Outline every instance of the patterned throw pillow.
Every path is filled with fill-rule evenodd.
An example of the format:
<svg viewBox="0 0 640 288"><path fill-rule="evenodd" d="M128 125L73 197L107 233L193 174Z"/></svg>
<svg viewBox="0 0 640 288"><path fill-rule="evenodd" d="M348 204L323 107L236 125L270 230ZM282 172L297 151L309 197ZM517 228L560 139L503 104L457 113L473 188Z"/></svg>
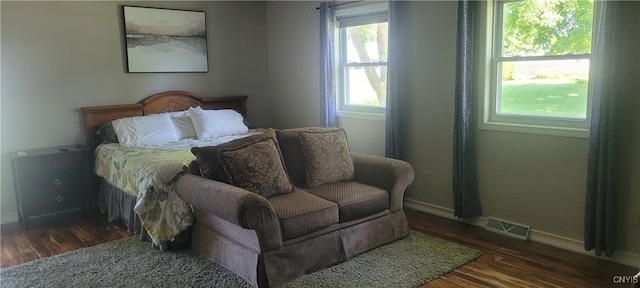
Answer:
<svg viewBox="0 0 640 288"><path fill-rule="evenodd" d="M195 147L191 148L191 153L196 156L196 162L200 170L200 174L202 177L224 182L229 184L229 180L226 175L218 158L218 150L232 147L243 147L253 143L276 137L276 132L272 129L268 129L263 133L249 136L224 143L215 146Z"/></svg>
<svg viewBox="0 0 640 288"><path fill-rule="evenodd" d="M222 149L236 149L247 146L251 144L264 141L267 139L275 139L275 130L271 129L267 129L263 133L249 136L214 146L198 147L194 147L190 150L196 157L196 162L200 170L201 176L210 179L230 183L218 157L218 151Z"/></svg>
<svg viewBox="0 0 640 288"><path fill-rule="evenodd" d="M307 183L308 187L313 187L328 183L332 183L340 181L352 180L354 176L354 163L350 151L345 131L341 128L335 129L326 129L322 131L304 132L300 133L301 145L304 155Z"/></svg>
<svg viewBox="0 0 640 288"><path fill-rule="evenodd" d="M267 197L277 194L291 192L293 188L284 165L274 129L266 129L264 133L253 135L214 146L192 148L192 152L196 157L196 162L201 176L207 178L231 184L240 187Z"/></svg>
<svg viewBox="0 0 640 288"><path fill-rule="evenodd" d="M334 129L336 128L314 127L301 127L299 128L293 128L278 130L274 131L276 132L277 139L285 164L289 176L292 182L296 186L308 186L307 183L306 173L304 167L305 167L304 154L301 146L300 133L305 132L318 132L327 131L327 129Z"/></svg>
<svg viewBox="0 0 640 288"><path fill-rule="evenodd" d="M226 173L230 184L234 185L267 197L290 192L293 190L293 186L285 170L283 161L276 142L275 138L271 138L244 146L225 148L218 150L218 157Z"/></svg>

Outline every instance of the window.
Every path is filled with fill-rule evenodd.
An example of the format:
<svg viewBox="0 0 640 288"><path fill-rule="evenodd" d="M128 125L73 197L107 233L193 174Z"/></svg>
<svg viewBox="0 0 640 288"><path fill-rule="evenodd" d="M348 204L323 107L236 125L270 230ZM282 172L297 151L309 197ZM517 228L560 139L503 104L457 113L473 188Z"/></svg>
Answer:
<svg viewBox="0 0 640 288"><path fill-rule="evenodd" d="M371 4L355 7L336 10L336 18L338 26L338 35L336 45L337 67L338 111L362 112L384 114L386 102L388 35L388 4L386 3Z"/></svg>
<svg viewBox="0 0 640 288"><path fill-rule="evenodd" d="M594 2L586 0L527 0L523 1L493 1L493 11L488 6L488 39L490 39L489 56L485 87L484 109L482 122L485 128L523 132L580 136L586 136L589 123L590 89L592 50Z"/></svg>

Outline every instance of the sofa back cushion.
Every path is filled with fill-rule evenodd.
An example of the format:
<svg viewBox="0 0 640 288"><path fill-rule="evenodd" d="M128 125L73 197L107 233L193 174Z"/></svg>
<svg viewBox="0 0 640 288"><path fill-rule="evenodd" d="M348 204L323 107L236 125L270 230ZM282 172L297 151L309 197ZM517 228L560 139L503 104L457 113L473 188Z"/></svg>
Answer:
<svg viewBox="0 0 640 288"><path fill-rule="evenodd" d="M293 184L298 186L309 187L315 187L322 184L331 183L348 180L352 180L354 176L354 163L350 151L345 130L341 128L307 127L305 128L300 128L281 130L276 131L276 132L286 166Z"/></svg>
<svg viewBox="0 0 640 288"><path fill-rule="evenodd" d="M354 177L354 164L344 129L340 128L336 129L328 129L324 131L306 131L300 133L301 146L303 151L305 163L306 177L308 187L315 187L324 184L352 180Z"/></svg>
<svg viewBox="0 0 640 288"><path fill-rule="evenodd" d="M280 130L276 130L277 137L285 163L285 165L293 185L302 187L307 186L306 180L305 163L303 151L301 145L299 134L305 131L320 131L326 128L312 127L306 128L296 128Z"/></svg>
<svg viewBox="0 0 640 288"><path fill-rule="evenodd" d="M291 192L293 187L287 174L274 129L267 129L264 133L253 135L214 146L200 147L195 147L190 150L196 157L196 162L199 168L201 176L207 178L231 184L259 194L266 197L281 193Z"/></svg>

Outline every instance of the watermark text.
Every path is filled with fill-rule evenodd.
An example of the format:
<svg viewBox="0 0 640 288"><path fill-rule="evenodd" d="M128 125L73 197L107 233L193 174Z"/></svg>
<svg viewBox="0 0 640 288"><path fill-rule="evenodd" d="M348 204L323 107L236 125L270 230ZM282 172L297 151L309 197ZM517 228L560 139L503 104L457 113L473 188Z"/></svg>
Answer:
<svg viewBox="0 0 640 288"><path fill-rule="evenodd" d="M635 284L640 283L639 275L630 276L626 275L615 275L617 276L613 276L612 281L615 284L626 284L633 283Z"/></svg>

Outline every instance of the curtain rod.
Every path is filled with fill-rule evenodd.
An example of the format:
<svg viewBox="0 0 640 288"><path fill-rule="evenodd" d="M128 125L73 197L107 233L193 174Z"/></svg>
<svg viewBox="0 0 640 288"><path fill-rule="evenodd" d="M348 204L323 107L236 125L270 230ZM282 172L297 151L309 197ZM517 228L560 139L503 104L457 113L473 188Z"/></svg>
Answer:
<svg viewBox="0 0 640 288"><path fill-rule="evenodd" d="M329 8L333 8L339 6L349 4L361 2L366 0L355 0L357 1L352 1L348 2L333 4L329 5ZM320 7L315 7L314 10L320 10Z"/></svg>

